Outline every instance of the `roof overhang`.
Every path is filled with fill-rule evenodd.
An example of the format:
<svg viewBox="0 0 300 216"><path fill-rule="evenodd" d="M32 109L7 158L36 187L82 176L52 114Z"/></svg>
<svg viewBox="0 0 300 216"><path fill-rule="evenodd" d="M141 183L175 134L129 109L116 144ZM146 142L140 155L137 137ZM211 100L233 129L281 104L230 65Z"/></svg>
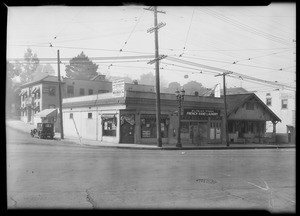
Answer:
<svg viewBox="0 0 300 216"><path fill-rule="evenodd" d="M37 116L46 118L44 117L53 117L57 116L57 109L45 109L40 112L35 115Z"/></svg>

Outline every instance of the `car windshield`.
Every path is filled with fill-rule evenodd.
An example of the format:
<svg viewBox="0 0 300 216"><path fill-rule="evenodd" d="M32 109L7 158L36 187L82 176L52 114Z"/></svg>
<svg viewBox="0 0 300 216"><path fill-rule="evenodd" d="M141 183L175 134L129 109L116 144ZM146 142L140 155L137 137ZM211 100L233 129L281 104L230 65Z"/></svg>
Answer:
<svg viewBox="0 0 300 216"><path fill-rule="evenodd" d="M52 124L45 124L45 127L51 128L52 126Z"/></svg>

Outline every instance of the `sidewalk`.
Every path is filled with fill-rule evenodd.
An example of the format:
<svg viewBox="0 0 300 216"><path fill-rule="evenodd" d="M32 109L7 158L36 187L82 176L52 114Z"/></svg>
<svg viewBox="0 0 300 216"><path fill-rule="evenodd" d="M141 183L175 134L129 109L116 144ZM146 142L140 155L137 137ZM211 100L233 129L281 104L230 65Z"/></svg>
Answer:
<svg viewBox="0 0 300 216"><path fill-rule="evenodd" d="M178 148L173 144L165 144L161 147L159 147L155 144L133 144L113 143L103 142L94 140L84 139L80 139L76 137L65 136L63 141L60 138L60 133L55 133L55 139L64 144L72 144L84 146L103 147L115 148L140 149L163 150L208 150L217 149L221 150L230 149L262 149L291 148L295 148L295 144L257 144L253 143L243 144L231 144L227 146L223 144L208 144L201 146L196 146L191 144L189 145L183 144L182 148ZM35 128L35 125L25 123L19 120L14 120L6 119L6 126L30 134L31 129Z"/></svg>

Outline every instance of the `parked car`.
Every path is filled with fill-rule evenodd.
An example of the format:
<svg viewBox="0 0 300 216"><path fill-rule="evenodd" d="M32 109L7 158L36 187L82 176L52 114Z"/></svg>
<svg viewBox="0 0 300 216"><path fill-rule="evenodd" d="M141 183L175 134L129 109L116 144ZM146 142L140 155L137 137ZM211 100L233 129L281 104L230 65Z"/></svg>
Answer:
<svg viewBox="0 0 300 216"><path fill-rule="evenodd" d="M43 139L48 137L52 139L53 139L54 135L54 124L52 123L37 123L37 128L36 128L32 130L31 131L31 136L33 137L37 137L41 139Z"/></svg>

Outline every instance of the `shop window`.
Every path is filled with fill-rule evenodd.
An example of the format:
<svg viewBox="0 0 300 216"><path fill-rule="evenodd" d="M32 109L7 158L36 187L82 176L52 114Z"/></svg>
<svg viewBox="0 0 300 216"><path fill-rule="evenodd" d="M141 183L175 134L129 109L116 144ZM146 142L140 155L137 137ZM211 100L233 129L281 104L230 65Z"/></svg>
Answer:
<svg viewBox="0 0 300 216"><path fill-rule="evenodd" d="M92 113L88 113L88 119L92 119Z"/></svg>
<svg viewBox="0 0 300 216"><path fill-rule="evenodd" d="M106 118L102 118L103 132L103 136L116 136L117 118L115 117L108 117Z"/></svg>
<svg viewBox="0 0 300 216"><path fill-rule="evenodd" d="M272 104L272 98L267 98L266 100L266 104L267 106L271 106Z"/></svg>
<svg viewBox="0 0 300 216"><path fill-rule="evenodd" d="M84 89L82 88L80 88L80 93L81 97L83 95L85 95Z"/></svg>
<svg viewBox="0 0 300 216"><path fill-rule="evenodd" d="M67 86L67 93L73 95L74 93L74 86Z"/></svg>
<svg viewBox="0 0 300 216"><path fill-rule="evenodd" d="M141 137L144 138L155 138L157 137L156 120L156 116L154 115L147 115L141 117ZM163 138L167 138L168 136L168 124L169 120L166 118L162 118L161 121L161 137Z"/></svg>
<svg viewBox="0 0 300 216"><path fill-rule="evenodd" d="M254 110L254 103L250 102L247 102L246 105L246 109L249 110Z"/></svg>
<svg viewBox="0 0 300 216"><path fill-rule="evenodd" d="M69 118L72 119L73 119L73 113L70 113Z"/></svg>
<svg viewBox="0 0 300 216"><path fill-rule="evenodd" d="M56 90L55 86L49 86L49 96L55 96L56 94Z"/></svg>
<svg viewBox="0 0 300 216"><path fill-rule="evenodd" d="M89 89L88 92L89 95L93 95L93 89Z"/></svg>
<svg viewBox="0 0 300 216"><path fill-rule="evenodd" d="M288 107L288 99L282 99L282 103L280 104L282 104L281 108L283 109L287 109Z"/></svg>

